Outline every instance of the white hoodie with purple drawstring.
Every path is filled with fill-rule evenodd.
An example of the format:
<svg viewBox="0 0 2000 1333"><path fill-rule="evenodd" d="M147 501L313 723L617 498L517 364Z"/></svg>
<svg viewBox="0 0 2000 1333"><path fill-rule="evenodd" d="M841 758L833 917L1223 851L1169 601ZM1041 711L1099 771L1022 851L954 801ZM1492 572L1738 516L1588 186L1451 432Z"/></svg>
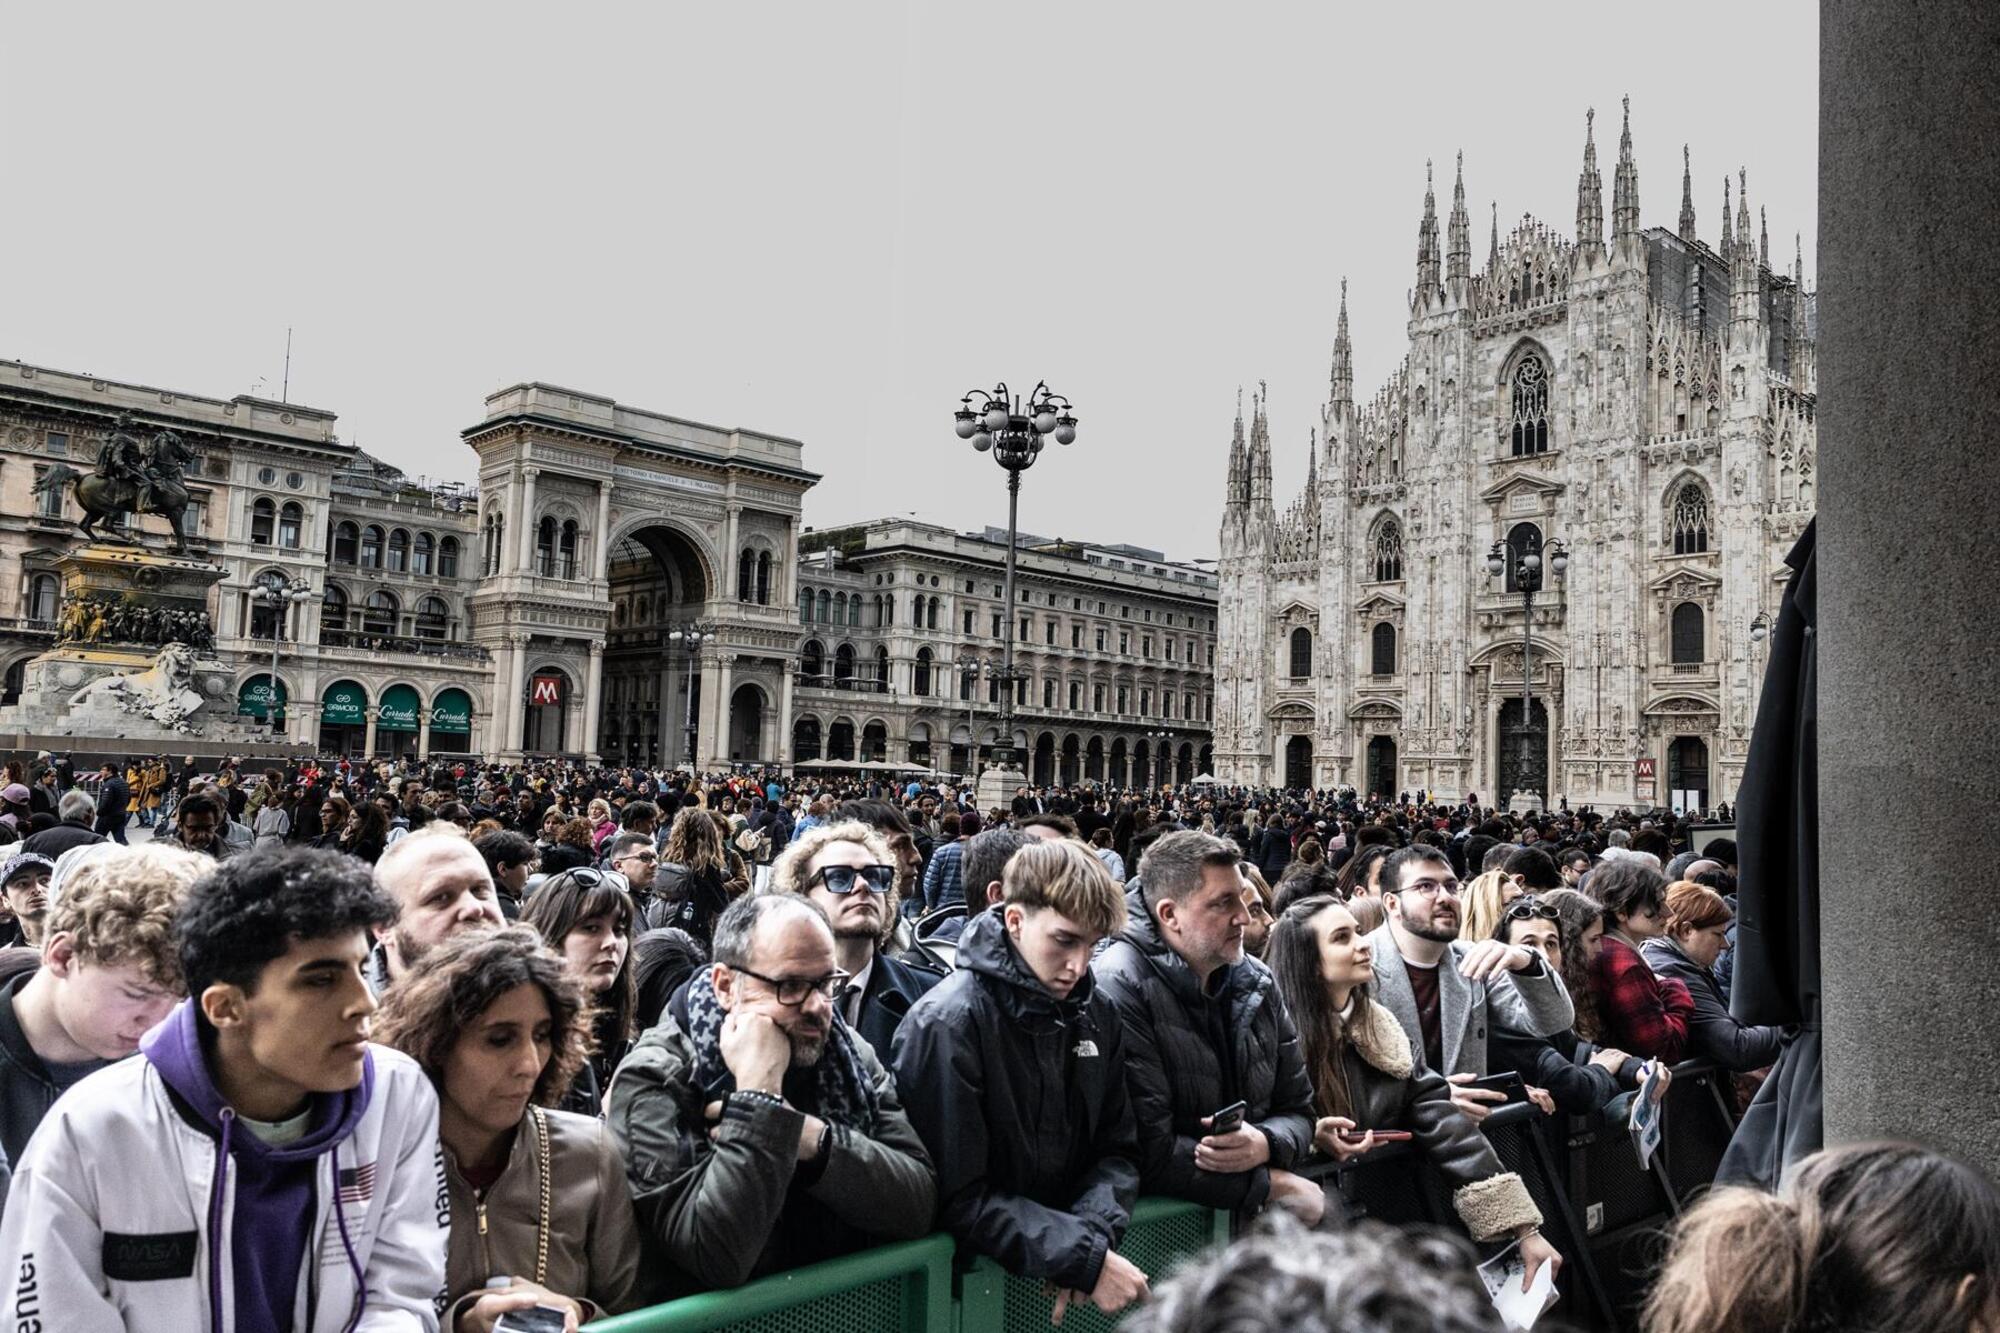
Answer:
<svg viewBox="0 0 2000 1333"><path fill-rule="evenodd" d="M291 1300L293 1333L427 1333L438 1329L449 1221L434 1089L415 1062L388 1047L370 1046L360 1087L316 1101L311 1129L296 1143L275 1150L255 1139L214 1091L203 1060L192 1003L184 1001L145 1041L142 1052L83 1079L57 1101L18 1161L0 1232L6 1286L0 1328L20 1331L249 1333L236 1307L251 1275L235 1268L262 1247L266 1219L239 1215L239 1182L287 1165L311 1179L293 1192L312 1209ZM298 1219L267 1219L274 1230Z"/></svg>

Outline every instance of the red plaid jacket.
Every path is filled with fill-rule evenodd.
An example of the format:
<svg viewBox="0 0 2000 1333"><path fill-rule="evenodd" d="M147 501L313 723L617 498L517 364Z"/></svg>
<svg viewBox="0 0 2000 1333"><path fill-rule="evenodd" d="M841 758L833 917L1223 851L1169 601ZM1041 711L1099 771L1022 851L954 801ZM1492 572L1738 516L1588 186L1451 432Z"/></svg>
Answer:
<svg viewBox="0 0 2000 1333"><path fill-rule="evenodd" d="M1683 1057L1694 1004L1686 985L1676 978L1657 978L1640 954L1628 944L1607 934L1590 968L1590 983L1602 1026L1601 1043L1638 1056L1676 1062Z"/></svg>

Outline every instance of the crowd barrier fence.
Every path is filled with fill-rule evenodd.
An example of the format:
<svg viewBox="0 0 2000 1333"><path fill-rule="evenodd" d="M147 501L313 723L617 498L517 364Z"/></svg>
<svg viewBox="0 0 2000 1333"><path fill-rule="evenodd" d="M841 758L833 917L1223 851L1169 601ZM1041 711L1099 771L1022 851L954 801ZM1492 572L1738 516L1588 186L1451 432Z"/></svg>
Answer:
<svg viewBox="0 0 2000 1333"><path fill-rule="evenodd" d="M1564 1257L1562 1317L1577 1328L1626 1330L1657 1262L1666 1229L1694 1194L1709 1185L1735 1123L1730 1076L1703 1062L1679 1064L1663 1111L1661 1144L1649 1169L1641 1171L1626 1128L1630 1093L1592 1117L1545 1116L1529 1104L1504 1107L1482 1126L1504 1165L1519 1174L1544 1216L1543 1234ZM1049 1329L1053 1295L1042 1283L1009 1275L992 1259L958 1254L950 1237L938 1234L766 1277L733 1290L703 1293L590 1324L591 1333L1026 1333ZM1410 1144L1379 1147L1360 1161L1342 1165L1324 1162L1306 1169L1353 1218L1369 1217L1396 1224L1427 1223L1457 1229L1449 1187ZM1180 1200L1149 1196L1139 1201L1119 1250L1156 1281L1213 1245L1227 1243L1235 1226L1231 1215ZM1061 1327L1068 1333L1102 1333L1120 1322L1088 1306L1068 1312Z"/></svg>

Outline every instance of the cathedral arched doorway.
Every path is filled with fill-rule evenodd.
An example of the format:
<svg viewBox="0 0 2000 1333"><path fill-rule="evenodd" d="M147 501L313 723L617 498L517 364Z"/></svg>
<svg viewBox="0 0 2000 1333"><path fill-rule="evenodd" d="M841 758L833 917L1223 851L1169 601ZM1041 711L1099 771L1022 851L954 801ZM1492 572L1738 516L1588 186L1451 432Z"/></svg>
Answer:
<svg viewBox="0 0 2000 1333"><path fill-rule="evenodd" d="M1694 736L1679 736L1674 739L1668 749L1667 761L1669 800L1673 808L1690 814L1705 808L1709 802L1709 752L1704 740Z"/></svg>
<svg viewBox="0 0 2000 1333"><path fill-rule="evenodd" d="M744 684L734 691L730 701L728 754L732 762L757 761L769 759L761 753L764 717L764 695L756 685Z"/></svg>
<svg viewBox="0 0 2000 1333"><path fill-rule="evenodd" d="M1044 732L1039 735L1035 743L1032 765L1032 781L1039 786L1052 785L1055 775L1055 740L1052 733Z"/></svg>
<svg viewBox="0 0 2000 1333"><path fill-rule="evenodd" d="M1079 736L1073 733L1065 736L1062 746L1059 773L1059 782L1065 786L1073 785L1079 780L1081 763L1081 742Z"/></svg>
<svg viewBox="0 0 2000 1333"><path fill-rule="evenodd" d="M609 708L601 725L600 753L622 752L647 762L670 766L693 762L700 753L701 700L699 646L688 636L713 592L713 582L694 540L676 528L661 524L639 528L614 542L608 553L607 576L612 610L602 662L604 697L632 701L623 720ZM723 722L734 754L734 698Z"/></svg>
<svg viewBox="0 0 2000 1333"><path fill-rule="evenodd" d="M1498 783L1494 804L1504 810L1515 791L1529 792L1546 797L1548 793L1548 716L1542 700L1534 699L1524 721L1523 704L1519 697L1506 699L1499 712Z"/></svg>
<svg viewBox="0 0 2000 1333"><path fill-rule="evenodd" d="M1377 735L1369 740L1366 750L1366 765L1365 784L1367 793L1392 799L1398 794L1398 748L1391 736Z"/></svg>
<svg viewBox="0 0 2000 1333"><path fill-rule="evenodd" d="M1304 789L1312 787L1312 766L1313 750L1311 738L1304 735L1293 735L1287 740L1284 753L1284 786L1289 789Z"/></svg>

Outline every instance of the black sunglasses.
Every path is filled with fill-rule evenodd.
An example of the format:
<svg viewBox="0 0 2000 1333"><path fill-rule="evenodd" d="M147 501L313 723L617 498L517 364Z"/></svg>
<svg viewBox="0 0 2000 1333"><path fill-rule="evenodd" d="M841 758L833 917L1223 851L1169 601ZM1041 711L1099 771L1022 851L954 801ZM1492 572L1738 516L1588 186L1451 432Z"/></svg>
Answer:
<svg viewBox="0 0 2000 1333"><path fill-rule="evenodd" d="M1538 918L1560 923L1560 915L1554 907L1542 902L1534 895L1528 895L1514 900L1503 909L1500 920L1505 923L1531 918Z"/></svg>
<svg viewBox="0 0 2000 1333"><path fill-rule="evenodd" d="M816 884L821 885L834 894L844 895L854 891L864 883L868 890L876 894L887 894L893 885L896 872L894 867L879 863L859 867L840 865L823 867L809 876L805 887L809 889Z"/></svg>

